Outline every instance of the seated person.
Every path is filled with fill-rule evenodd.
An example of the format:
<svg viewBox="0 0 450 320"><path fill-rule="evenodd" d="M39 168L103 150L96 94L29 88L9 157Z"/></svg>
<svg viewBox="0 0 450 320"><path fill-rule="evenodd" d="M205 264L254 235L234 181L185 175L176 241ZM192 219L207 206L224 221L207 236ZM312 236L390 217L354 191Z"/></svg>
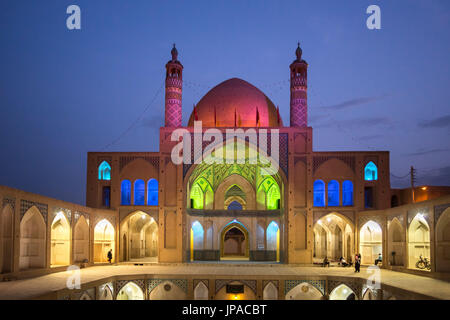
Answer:
<svg viewBox="0 0 450 320"><path fill-rule="evenodd" d="M379 255L377 259L375 261L375 266L377 266L379 262L382 262L382 256L380 252Z"/></svg>
<svg viewBox="0 0 450 320"><path fill-rule="evenodd" d="M322 267L323 265L323 267L328 266L329 268L330 264L330 263L328 259L327 258L326 256L323 261Z"/></svg>
<svg viewBox="0 0 450 320"><path fill-rule="evenodd" d="M341 257L341 261L340 262L343 267L345 267L349 266L349 265L345 259L346 258Z"/></svg>

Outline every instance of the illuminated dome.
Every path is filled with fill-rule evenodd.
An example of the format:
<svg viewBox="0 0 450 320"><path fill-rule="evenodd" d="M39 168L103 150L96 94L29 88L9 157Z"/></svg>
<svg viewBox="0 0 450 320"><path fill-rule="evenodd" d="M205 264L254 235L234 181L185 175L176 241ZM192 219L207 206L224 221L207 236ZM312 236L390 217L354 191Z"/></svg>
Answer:
<svg viewBox="0 0 450 320"><path fill-rule="evenodd" d="M203 127L236 127L254 127L277 127L283 125L281 117L278 124L278 119L277 110L272 101L260 90L246 81L236 78L232 78L221 83L209 91L199 102L196 107L197 120L202 122ZM187 126L193 126L195 114L195 112L192 112ZM257 123L259 118L259 126Z"/></svg>

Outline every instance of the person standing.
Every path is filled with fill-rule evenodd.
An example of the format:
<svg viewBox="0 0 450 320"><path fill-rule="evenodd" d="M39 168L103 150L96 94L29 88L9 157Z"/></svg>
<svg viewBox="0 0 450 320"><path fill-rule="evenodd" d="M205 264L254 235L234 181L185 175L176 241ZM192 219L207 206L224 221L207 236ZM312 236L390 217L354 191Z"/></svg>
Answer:
<svg viewBox="0 0 450 320"><path fill-rule="evenodd" d="M355 273L358 272L359 274L360 270L360 265L361 261L358 253L355 257Z"/></svg>
<svg viewBox="0 0 450 320"><path fill-rule="evenodd" d="M108 252L107 257L110 264L112 263L112 250L111 248Z"/></svg>

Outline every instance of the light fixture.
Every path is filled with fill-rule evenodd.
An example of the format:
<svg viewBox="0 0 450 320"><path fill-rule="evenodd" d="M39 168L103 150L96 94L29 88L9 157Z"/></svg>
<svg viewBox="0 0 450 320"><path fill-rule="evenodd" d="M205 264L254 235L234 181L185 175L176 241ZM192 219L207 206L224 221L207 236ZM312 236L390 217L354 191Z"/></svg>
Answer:
<svg viewBox="0 0 450 320"><path fill-rule="evenodd" d="M423 187L420 189L424 190L427 190L427 187Z"/></svg>
<svg viewBox="0 0 450 320"><path fill-rule="evenodd" d="M320 220L318 220L318 224L322 225L322 221Z"/></svg>
<svg viewBox="0 0 450 320"><path fill-rule="evenodd" d="M330 216L329 218L328 216L327 221L330 222L331 220Z"/></svg>
<svg viewBox="0 0 450 320"><path fill-rule="evenodd" d="M146 217L144 213L141 217L143 219L147 218Z"/></svg>

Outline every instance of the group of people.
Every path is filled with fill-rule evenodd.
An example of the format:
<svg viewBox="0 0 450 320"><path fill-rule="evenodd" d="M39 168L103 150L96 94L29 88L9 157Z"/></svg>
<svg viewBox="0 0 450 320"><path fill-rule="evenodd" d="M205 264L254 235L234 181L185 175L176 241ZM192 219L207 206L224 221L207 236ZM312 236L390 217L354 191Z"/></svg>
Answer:
<svg viewBox="0 0 450 320"><path fill-rule="evenodd" d="M354 265L355 269L355 272L359 273L360 272L361 260L361 255L362 254L358 253L355 256L355 261ZM350 256L350 260L348 263L345 258L341 256L339 259L339 264L343 267L349 267L353 265L353 263ZM330 262L326 256L323 261L322 266L325 267L330 266ZM381 253L380 253L375 261L375 264L377 267L378 263L382 262L382 257Z"/></svg>

